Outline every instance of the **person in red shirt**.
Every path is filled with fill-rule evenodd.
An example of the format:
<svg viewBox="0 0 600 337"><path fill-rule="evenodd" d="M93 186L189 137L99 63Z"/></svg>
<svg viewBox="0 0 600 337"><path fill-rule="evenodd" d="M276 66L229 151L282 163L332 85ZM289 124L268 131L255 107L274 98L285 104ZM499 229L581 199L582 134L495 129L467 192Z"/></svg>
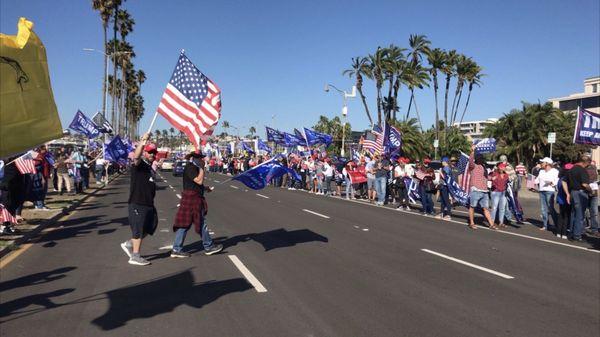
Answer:
<svg viewBox="0 0 600 337"><path fill-rule="evenodd" d="M492 201L491 212L491 217L492 221L495 221L497 212L499 214L498 227L502 228L505 227L504 220L505 211L506 207L506 201L505 194L509 180L509 175L505 171L506 167L506 163L499 163L495 171L490 175L490 179L492 183L492 188L491 197Z"/></svg>
<svg viewBox="0 0 600 337"><path fill-rule="evenodd" d="M472 144L468 168L470 172L470 197L469 220L469 227L472 229L478 229L474 222L474 216L475 208L479 206L482 209L483 213L489 224L490 229L497 229L490 215L489 209L489 200L487 188L487 174L485 166L485 161L482 155L475 156L474 151L476 146Z"/></svg>

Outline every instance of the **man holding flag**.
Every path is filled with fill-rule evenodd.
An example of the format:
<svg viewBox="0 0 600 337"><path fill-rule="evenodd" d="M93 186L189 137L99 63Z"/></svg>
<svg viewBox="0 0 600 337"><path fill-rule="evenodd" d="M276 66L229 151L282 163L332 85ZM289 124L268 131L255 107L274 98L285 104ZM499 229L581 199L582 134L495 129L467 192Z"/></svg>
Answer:
<svg viewBox="0 0 600 337"><path fill-rule="evenodd" d="M129 257L129 264L138 265L147 265L151 263L139 255L143 238L148 234L152 235L154 232L158 223L157 213L154 204L154 199L156 191L155 171L151 168L158 150L154 144L146 144L150 137L150 133L146 133L142 137L135 150L131 170L130 196L128 202L128 219L132 234L131 239L122 243L121 247Z"/></svg>

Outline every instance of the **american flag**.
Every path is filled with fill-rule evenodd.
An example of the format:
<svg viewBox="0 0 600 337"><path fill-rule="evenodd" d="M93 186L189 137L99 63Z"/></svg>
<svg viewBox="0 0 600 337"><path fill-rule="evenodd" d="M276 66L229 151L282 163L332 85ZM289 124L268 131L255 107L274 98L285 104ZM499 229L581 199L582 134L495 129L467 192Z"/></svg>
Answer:
<svg viewBox="0 0 600 337"><path fill-rule="evenodd" d="M37 157L37 153L33 151L29 151L29 152L20 157L15 160L15 164L17 168L21 174L35 174L36 172L34 158Z"/></svg>
<svg viewBox="0 0 600 337"><path fill-rule="evenodd" d="M383 151L383 142L384 138L382 132L378 132L373 130L369 134L368 132L365 138L362 142L363 150L367 150L371 152L372 153L382 153Z"/></svg>
<svg viewBox="0 0 600 337"><path fill-rule="evenodd" d="M11 223L16 224L17 222L16 218L5 208L3 204L0 204L0 224L7 222Z"/></svg>
<svg viewBox="0 0 600 337"><path fill-rule="evenodd" d="M457 164L457 168L460 173L461 173L461 177L462 177L459 182L460 186L463 191L469 191L470 177L470 172L468 167L469 165L469 155L465 154L466 153L461 152L461 155Z"/></svg>
<svg viewBox="0 0 600 337"><path fill-rule="evenodd" d="M221 90L197 68L182 52L177 63L176 67L159 104L158 111L164 117L175 127L186 134L194 146L199 150L201 143L201 136L211 134L220 117L221 103Z"/></svg>

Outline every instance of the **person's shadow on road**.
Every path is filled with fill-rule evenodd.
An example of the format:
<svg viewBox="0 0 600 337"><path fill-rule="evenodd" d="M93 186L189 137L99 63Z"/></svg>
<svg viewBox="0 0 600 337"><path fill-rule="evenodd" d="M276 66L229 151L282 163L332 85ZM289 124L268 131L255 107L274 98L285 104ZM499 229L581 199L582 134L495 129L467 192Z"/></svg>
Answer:
<svg viewBox="0 0 600 337"><path fill-rule="evenodd" d="M237 278L220 281L210 281L196 285L192 273L188 270L183 272L156 280L110 291L106 293L111 305L107 312L91 322L103 330L112 330L123 326L130 320L142 318L149 318L172 311L179 306L184 304L199 309L223 296L233 293L249 290L253 287L243 278Z"/></svg>

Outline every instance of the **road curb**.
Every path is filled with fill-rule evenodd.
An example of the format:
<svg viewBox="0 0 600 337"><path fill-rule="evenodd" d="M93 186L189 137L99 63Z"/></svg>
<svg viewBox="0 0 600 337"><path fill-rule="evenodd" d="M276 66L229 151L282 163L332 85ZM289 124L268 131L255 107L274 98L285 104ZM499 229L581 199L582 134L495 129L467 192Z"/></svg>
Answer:
<svg viewBox="0 0 600 337"><path fill-rule="evenodd" d="M107 183L103 186L90 193L87 194L82 198L71 205L67 207L63 207L61 212L50 218L42 221L41 224L21 237L17 239L15 239L13 243L4 247L0 249L0 259L4 257L10 253L16 250L19 246L28 241L33 237L34 237L49 226L55 223L65 216L74 211L89 198L96 195L100 191L107 187L113 181L123 174L118 173L109 179Z"/></svg>

